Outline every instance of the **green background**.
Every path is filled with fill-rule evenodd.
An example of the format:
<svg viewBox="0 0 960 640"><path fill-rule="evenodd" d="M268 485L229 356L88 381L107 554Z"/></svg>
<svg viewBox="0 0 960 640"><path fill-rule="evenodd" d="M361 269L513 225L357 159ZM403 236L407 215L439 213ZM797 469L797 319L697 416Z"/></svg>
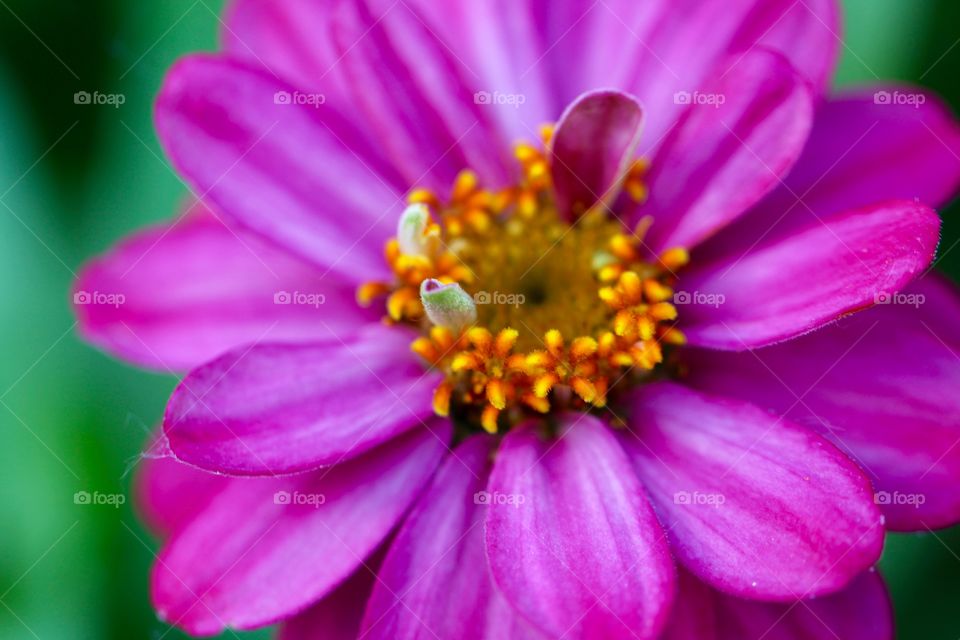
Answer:
<svg viewBox="0 0 960 640"><path fill-rule="evenodd" d="M129 494L131 474L151 425L157 420L175 380L133 369L78 341L67 299L72 279L82 262L144 224L169 217L186 192L163 158L151 126L151 102L166 69L183 52L215 48L222 2L215 0L84 0L0 0L0 425L0 638L181 638L155 619L148 604L147 577L156 544L139 522L130 500L120 508L74 505L73 494L79 490ZM850 0L846 5L846 42L838 81L842 86L898 79L929 85L960 107L960 4L953 0ZM901 639L960 639L960 528L931 534L890 537L882 564L895 600ZM125 94L127 102L121 107L74 105L73 94L80 90ZM944 249L960 239L957 206L945 211ZM960 274L960 252L951 252L939 265L956 279Z"/></svg>

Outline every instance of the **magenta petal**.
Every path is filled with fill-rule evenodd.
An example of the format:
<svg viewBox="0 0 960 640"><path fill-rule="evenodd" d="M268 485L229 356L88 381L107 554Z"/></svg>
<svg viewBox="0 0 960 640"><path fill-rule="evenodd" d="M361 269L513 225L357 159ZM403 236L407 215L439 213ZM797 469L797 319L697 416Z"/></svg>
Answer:
<svg viewBox="0 0 960 640"><path fill-rule="evenodd" d="M534 70L556 77L567 102L583 91L598 87L612 87L634 94L644 106L648 119L641 148L645 154L657 146L687 106L677 99L678 92L692 93L719 76L735 73L742 53L768 47L782 53L811 83L817 96L826 89L840 43L837 22L837 3L833 0L732 0L712 3L699 0L668 0L644 2L633 0L607 0L593 5L571 0L562 2L537 3L546 32L537 40L550 49ZM729 64L718 70L718 61L726 59Z"/></svg>
<svg viewBox="0 0 960 640"><path fill-rule="evenodd" d="M464 442L447 459L392 544L380 572L366 611L361 636L372 639L457 638L464 640L536 638L540 636L527 627L493 586L485 556L484 521L488 510L514 508L508 505L495 505L483 500L495 442L485 436L476 436Z"/></svg>
<svg viewBox="0 0 960 640"><path fill-rule="evenodd" d="M750 50L755 44L781 52L810 83L816 95L821 96L830 89L833 74L843 42L841 19L841 3L836 0L804 0L800 2L771 2L767 0L749 0L753 8L751 16L734 38L733 52Z"/></svg>
<svg viewBox="0 0 960 640"><path fill-rule="evenodd" d="M168 371L195 367L234 347L260 341L282 342L315 341L337 333L348 333L357 325L376 320L376 314L357 306L353 287L334 273L323 277L320 269L276 249L246 231L230 229L200 205L195 205L191 211L169 225L149 228L126 239L105 255L86 264L74 287L74 307L83 337L111 353L141 365Z"/></svg>
<svg viewBox="0 0 960 640"><path fill-rule="evenodd" d="M383 161L378 150L328 105L298 104L293 101L294 89L267 73L235 61L205 56L193 56L180 61L168 74L156 105L156 123L160 139L175 166L202 199L211 203L222 216L257 232L325 269L340 273L355 282L379 278L386 273L382 255L383 242L392 235L404 187L394 170Z"/></svg>
<svg viewBox="0 0 960 640"><path fill-rule="evenodd" d="M440 436L423 429L404 435L370 453L327 470L276 478L237 479L171 540L159 557L152 578L152 595L159 617L195 635L216 633L226 628L249 629L269 624L301 610L323 596L356 570L391 530L431 476L446 450L449 425L437 422L432 427Z"/></svg>
<svg viewBox="0 0 960 640"><path fill-rule="evenodd" d="M569 220L577 218L598 203L606 204L616 197L639 142L643 124L643 111L634 98L621 92L605 90L582 95L561 115L551 146L551 168L559 215Z"/></svg>
<svg viewBox="0 0 960 640"><path fill-rule="evenodd" d="M745 399L816 430L852 456L873 480L889 529L921 531L960 522L960 398L955 390L960 388L960 332L955 320L960 312L960 298L955 287L931 273L898 297L820 332L755 352L732 354L695 349L688 352L689 384L699 389Z"/></svg>
<svg viewBox="0 0 960 640"><path fill-rule="evenodd" d="M857 93L836 98L821 105L817 112L810 138L799 160L782 185L736 223L718 235L710 247L712 252L741 253L763 238L781 235L834 213L889 199L915 200L937 208L952 198L960 185L960 126L947 106L935 95L910 87L884 87L868 94ZM897 104L893 100L913 102ZM886 99L890 104L876 104Z"/></svg>
<svg viewBox="0 0 960 640"><path fill-rule="evenodd" d="M667 626L658 640L721 640L721 605L718 601L726 596L714 590L691 575L686 570L678 568L678 596L675 600ZM785 607L790 605L766 604L771 607ZM740 638L734 640L746 640Z"/></svg>
<svg viewBox="0 0 960 640"><path fill-rule="evenodd" d="M415 426L420 426L432 413L432 395L441 374L425 372L409 352L410 337L405 331L374 325L346 341L335 340L311 345L263 345L237 349L191 372L175 390L167 406L164 429L174 454L183 461L207 469L226 473L264 475L301 471L340 462Z"/></svg>
<svg viewBox="0 0 960 640"><path fill-rule="evenodd" d="M803 149L813 118L812 96L807 84L781 55L765 50L747 52L724 76L718 69L717 77L697 93L688 94L692 104L653 159L649 178L650 200L638 209L638 215L650 215L655 222L650 232L648 243L655 252L676 246L692 247L745 212L778 184ZM726 59L719 68L727 68L732 62Z"/></svg>
<svg viewBox="0 0 960 640"><path fill-rule="evenodd" d="M955 195L960 182L960 126L947 105L936 95L913 86L882 87L866 95L854 94L833 99L819 108L809 144L795 170L786 180L786 187L802 197L807 206L822 215L888 198L915 199L933 206L944 204ZM767 203L770 211L784 210L797 200L781 190L774 194L784 200ZM809 213L805 206L797 206L800 211ZM893 103L905 99L913 103ZM889 95L891 104L883 104Z"/></svg>
<svg viewBox="0 0 960 640"><path fill-rule="evenodd" d="M487 517L486 542L494 580L515 609L549 635L574 638L613 637L655 638L665 622L675 586L675 570L662 530L627 459L614 436L602 422L587 414L566 414L559 417L559 437L545 437L537 420L511 430L503 439L489 483L490 495L518 505L491 507Z"/></svg>
<svg viewBox="0 0 960 640"><path fill-rule="evenodd" d="M206 507L213 497L228 487L236 479L199 470L175 459L157 438L140 462L135 484L137 497L136 506L149 527L158 535L166 537L181 529Z"/></svg>
<svg viewBox="0 0 960 640"><path fill-rule="evenodd" d="M893 611L885 585L879 574L872 570L863 573L839 593L814 599L782 604L774 604L738 599L718 593L685 572L680 573L680 591L669 626L660 640L890 640L894 638Z"/></svg>
<svg viewBox="0 0 960 640"><path fill-rule="evenodd" d="M286 79L304 90L319 91L332 100L345 94L350 88L343 77L343 68L338 63L341 57L332 39L332 8L334 3L297 0L232 0L228 5L223 24L222 37L224 49L233 57L244 59L251 65L263 67L265 71Z"/></svg>
<svg viewBox="0 0 960 640"><path fill-rule="evenodd" d="M371 561L366 561L354 573L331 593L304 612L283 623L277 636L278 640L357 640L365 606L377 578L376 569Z"/></svg>
<svg viewBox="0 0 960 640"><path fill-rule="evenodd" d="M506 185L510 176L509 142L498 130L492 110L474 95L480 88L472 84L471 73L427 24L416 8L404 2L384 2L376 0L341 2L335 15L334 38L342 57L339 62L353 89L352 103L342 107L361 110L382 145L410 184L447 192L459 171L467 168L474 169L486 185Z"/></svg>
<svg viewBox="0 0 960 640"><path fill-rule="evenodd" d="M821 437L742 401L704 395L672 383L659 383L640 388L628 397L630 429L621 439L668 532L676 557L700 578L724 592L755 599L789 600L837 591L878 559L883 543L884 526L868 480L850 460Z"/></svg>
<svg viewBox="0 0 960 640"><path fill-rule="evenodd" d="M481 2L470 0L452 0L441 2L434 0L404 0L407 4L419 10L427 25L468 71L467 75L489 99L484 106L496 116L509 141L535 139L537 128L543 123L555 121L565 106L556 89L555 79L550 72L551 51L543 33L546 21L539 11L547 6L539 0L492 0ZM560 2L553 2L549 7L555 11ZM594 88L600 85L592 84L583 89ZM496 101L495 95L504 96ZM380 0L388 4L393 0Z"/></svg>
<svg viewBox="0 0 960 640"><path fill-rule="evenodd" d="M678 287L682 294L676 301L690 303L680 307L680 320L691 345L736 351L771 344L811 331L846 314L870 306L883 295L900 291L931 262L939 239L940 220L934 211L913 202L891 201L836 215L807 226L786 237L770 239L743 255L696 266L682 274Z"/></svg>

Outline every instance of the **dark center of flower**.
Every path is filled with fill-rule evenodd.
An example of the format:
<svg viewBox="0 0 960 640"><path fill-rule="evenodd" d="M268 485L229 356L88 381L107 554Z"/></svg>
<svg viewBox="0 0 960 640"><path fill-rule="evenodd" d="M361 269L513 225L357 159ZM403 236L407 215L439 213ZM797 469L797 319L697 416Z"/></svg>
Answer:
<svg viewBox="0 0 960 640"><path fill-rule="evenodd" d="M361 287L357 297L363 305L384 294L389 322L417 326L423 334L413 342L411 349L446 376L434 396L434 410L469 428L477 426L492 433L515 424L531 413L545 414L557 409L603 407L619 385L641 382L664 360L664 346L684 343L683 334L674 327L677 311L671 303L674 271L687 263L687 251L673 248L659 256L648 256L640 249L648 221L642 222L633 234L626 232L621 223L599 207L584 214L572 224L563 221L555 208L547 155L538 149L522 143L515 152L522 170L518 185L496 192L481 188L474 173L466 170L459 175L447 203L426 190L415 190L399 224L397 236L387 244L386 258L396 276L393 283L370 283ZM625 191L638 200L647 195L641 176L647 165L638 161L623 183Z"/></svg>

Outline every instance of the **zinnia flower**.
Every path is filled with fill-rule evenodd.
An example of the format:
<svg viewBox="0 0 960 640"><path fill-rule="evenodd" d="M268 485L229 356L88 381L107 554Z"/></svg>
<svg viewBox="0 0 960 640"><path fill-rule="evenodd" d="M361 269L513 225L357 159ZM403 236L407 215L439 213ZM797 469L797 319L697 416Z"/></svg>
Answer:
<svg viewBox="0 0 960 640"><path fill-rule="evenodd" d="M924 530L960 520L956 323L960 303L952 286L928 274L940 233L935 207L952 195L960 175L960 130L934 96L904 88L824 99L838 46L837 8L828 0L472 2L238 0L226 19L224 53L188 57L172 68L157 101L156 121L162 144L200 202L172 224L136 235L84 270L77 290L124 293L124 305L78 305L84 335L105 349L147 367L188 372L173 394L142 483L142 500L151 522L168 537L151 579L159 616L196 635L285 621L282 638L890 638L887 594L873 567L887 530Z"/></svg>

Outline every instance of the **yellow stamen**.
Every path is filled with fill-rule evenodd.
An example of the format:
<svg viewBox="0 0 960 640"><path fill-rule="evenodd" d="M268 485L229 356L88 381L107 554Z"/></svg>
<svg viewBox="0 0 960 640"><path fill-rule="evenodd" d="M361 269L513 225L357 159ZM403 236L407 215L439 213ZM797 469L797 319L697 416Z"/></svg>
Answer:
<svg viewBox="0 0 960 640"><path fill-rule="evenodd" d="M643 283L644 294L648 301L653 302L660 302L668 300L673 297L673 290L659 281L652 279L648 279Z"/></svg>
<svg viewBox="0 0 960 640"><path fill-rule="evenodd" d="M651 317L657 320L673 320L677 318L677 310L675 306L668 302L661 302L653 305L650 309L650 313Z"/></svg>
<svg viewBox="0 0 960 640"><path fill-rule="evenodd" d="M532 409L540 413L547 414L550 409L550 402L544 398L540 398L532 394L525 394L522 398L523 403Z"/></svg>
<svg viewBox="0 0 960 640"><path fill-rule="evenodd" d="M577 377L571 380L571 385L574 391L587 403L591 403L597 398L597 392L595 386L585 379Z"/></svg>
<svg viewBox="0 0 960 640"><path fill-rule="evenodd" d="M687 341L684 333L680 330L674 327L670 327L662 331L660 339L663 343L675 345L685 345Z"/></svg>
<svg viewBox="0 0 960 640"><path fill-rule="evenodd" d="M478 186L478 177L473 171L467 170L463 170L457 176L454 183L452 194L453 201L462 201L474 193Z"/></svg>
<svg viewBox="0 0 960 640"><path fill-rule="evenodd" d="M570 351L571 357L575 360L581 360L589 357L593 355L597 352L598 348L597 342L594 338L586 336L582 336L574 339L571 345Z"/></svg>
<svg viewBox="0 0 960 640"><path fill-rule="evenodd" d="M362 284L358 289L356 297L359 304L364 307L368 307L374 299L385 295L390 292L389 286L383 283L371 282Z"/></svg>
<svg viewBox="0 0 960 640"><path fill-rule="evenodd" d="M491 334L486 328L480 327L473 327L467 331L467 338L473 346L483 353L485 353L489 351L493 341L493 338Z"/></svg>
<svg viewBox="0 0 960 640"><path fill-rule="evenodd" d="M436 362L438 354L433 341L426 337L418 337L411 345L411 350L422 357L429 362Z"/></svg>
<svg viewBox="0 0 960 640"><path fill-rule="evenodd" d="M534 351L527 355L525 360L526 368L531 373L537 370L552 366L554 359L550 354L544 351Z"/></svg>
<svg viewBox="0 0 960 640"><path fill-rule="evenodd" d="M622 274L619 280L619 284L626 299L632 302L639 301L642 294L642 284L638 275L634 271L629 271Z"/></svg>
<svg viewBox="0 0 960 640"><path fill-rule="evenodd" d="M496 379L491 381L487 384L486 391L487 398L491 405L500 410L504 409L506 405L506 391L505 386L502 380Z"/></svg>
<svg viewBox="0 0 960 640"><path fill-rule="evenodd" d="M519 333L515 330L511 328L507 328L500 331L497 336L495 346L495 352L498 357L505 358L513 348L516 343Z"/></svg>
<svg viewBox="0 0 960 640"><path fill-rule="evenodd" d="M687 250L683 248L673 248L664 252L660 257L660 262L668 269L672 271L676 271L689 263L690 256Z"/></svg>
<svg viewBox="0 0 960 640"><path fill-rule="evenodd" d="M398 321L405 317L419 317L422 313L418 297L414 291L405 288L398 290L389 296L387 303L387 310L391 319Z"/></svg>
<svg viewBox="0 0 960 640"><path fill-rule="evenodd" d="M453 347L455 338L452 331L450 328L441 326L435 326L430 329L429 334L431 339L436 345L438 350L445 354L447 352Z"/></svg>
<svg viewBox="0 0 960 640"><path fill-rule="evenodd" d="M460 352L455 355L451 364L451 369L455 372L461 372L471 370L480 370L480 362L478 357L476 354L469 352Z"/></svg>
<svg viewBox="0 0 960 640"><path fill-rule="evenodd" d="M520 143L515 146L514 151L514 155L521 164L525 165L537 161L541 156L540 151L528 144Z"/></svg>
<svg viewBox="0 0 960 640"><path fill-rule="evenodd" d="M445 417L449 416L450 405L453 388L451 384L447 382L443 382L434 390L433 403L433 410L438 416Z"/></svg>
<svg viewBox="0 0 960 640"><path fill-rule="evenodd" d="M481 425L486 432L492 434L497 433L498 429L497 423L500 414L500 410L493 406L486 406L481 415Z"/></svg>
<svg viewBox="0 0 960 640"><path fill-rule="evenodd" d="M555 132L555 128L553 124L544 124L539 127L539 132L542 143L544 147L548 147L552 140Z"/></svg>
<svg viewBox="0 0 960 640"><path fill-rule="evenodd" d="M620 264L613 264L602 267L598 273L598 279L602 282L608 283L616 281L623 272L623 266Z"/></svg>
<svg viewBox="0 0 960 640"><path fill-rule="evenodd" d="M631 263L637 261L638 256L633 243L633 239L625 235L620 234L613 237L609 243L609 248L611 252L615 256L626 263Z"/></svg>
<svg viewBox="0 0 960 640"><path fill-rule="evenodd" d="M555 329L551 329L546 334L544 340L546 346L551 355L557 356L561 351L563 349L564 343L563 337L559 331Z"/></svg>
<svg viewBox="0 0 960 640"><path fill-rule="evenodd" d="M624 181L624 188L632 199L640 203L645 202L650 192L644 179L649 168L649 160L642 158L635 161L628 171Z"/></svg>
<svg viewBox="0 0 960 640"><path fill-rule="evenodd" d="M440 202L436 195L430 190L422 188L417 188L410 192L407 198L407 202L410 204L425 204L434 208L438 208L440 206Z"/></svg>
<svg viewBox="0 0 960 640"><path fill-rule="evenodd" d="M552 372L538 377L534 382L533 391L534 395L539 398L545 398L550 392L553 387L559 380L558 376Z"/></svg>

